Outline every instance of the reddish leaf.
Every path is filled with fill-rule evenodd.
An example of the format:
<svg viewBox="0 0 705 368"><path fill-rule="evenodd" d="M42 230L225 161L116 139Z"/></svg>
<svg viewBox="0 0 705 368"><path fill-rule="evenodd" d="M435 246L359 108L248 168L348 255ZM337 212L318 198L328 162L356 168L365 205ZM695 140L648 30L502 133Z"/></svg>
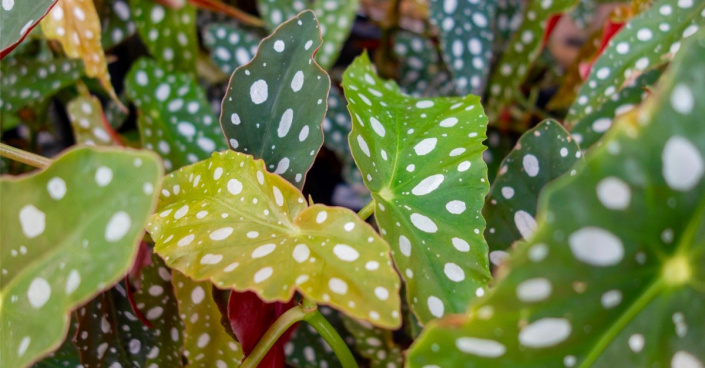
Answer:
<svg viewBox="0 0 705 368"><path fill-rule="evenodd" d="M249 355L261 338L278 317L295 305L293 300L286 303L277 302L273 303L265 303L253 292L240 292L232 291L228 303L228 314L232 328L238 340L241 344L245 356ZM295 324L283 334L259 364L259 368L285 367L284 345L290 338L296 328Z"/></svg>
<svg viewBox="0 0 705 368"><path fill-rule="evenodd" d="M563 15L564 14L560 13L558 14L553 15L548 19L547 23L541 46L542 48L546 46L549 40L552 33Z"/></svg>

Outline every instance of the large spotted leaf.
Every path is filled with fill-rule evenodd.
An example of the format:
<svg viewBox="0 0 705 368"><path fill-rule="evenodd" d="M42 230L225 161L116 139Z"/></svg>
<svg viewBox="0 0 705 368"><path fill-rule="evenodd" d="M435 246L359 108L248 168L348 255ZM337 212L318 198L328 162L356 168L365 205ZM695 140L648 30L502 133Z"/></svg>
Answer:
<svg viewBox="0 0 705 368"><path fill-rule="evenodd" d="M115 150L94 150L83 148L70 151L59 158L43 172L18 178L3 178L0 182L0 219L5 230L0 238L0 267L2 274L0 281L0 336L0 366L9 368L26 366L60 345L68 328L69 312L121 278L129 268L136 254L138 240L142 238L143 226L154 207L161 169L155 156L146 152Z"/></svg>
<svg viewBox="0 0 705 368"><path fill-rule="evenodd" d="M489 90L491 98L489 109L494 116L515 99L516 94L520 93L519 88L525 80L532 65L538 58L545 45L544 38L553 17L570 9L576 4L578 0L530 0L524 11L524 19L508 43L490 79Z"/></svg>
<svg viewBox="0 0 705 368"><path fill-rule="evenodd" d="M214 23L207 26L204 31L203 35L204 43L210 50L211 57L214 62L224 73L231 74L235 68L248 63L257 52L258 45L261 39L257 34L247 29L232 24L224 23Z"/></svg>
<svg viewBox="0 0 705 368"><path fill-rule="evenodd" d="M52 96L60 90L77 82L85 74L82 62L76 59L58 59L50 61L31 61L7 60L0 64L0 88L2 92L0 100L0 109L9 112L15 112L28 105Z"/></svg>
<svg viewBox="0 0 705 368"><path fill-rule="evenodd" d="M664 0L655 3L647 10L634 17L623 29L612 38L601 56L594 65L588 79L579 90L577 99L566 118L568 124L573 125L596 110L624 87L625 81L636 78L646 70L654 68L670 60L680 47L681 41L692 35L705 24L705 2L688 0Z"/></svg>
<svg viewBox="0 0 705 368"><path fill-rule="evenodd" d="M258 10L266 24L267 28L270 30L274 30L282 23L287 20L296 16L300 12L308 8L310 1L308 0L257 0L257 6Z"/></svg>
<svg viewBox="0 0 705 368"><path fill-rule="evenodd" d="M94 2L90 0L61 0L52 9L47 16L41 23L41 27L46 37L59 42L67 56L71 58L80 58L84 63L86 75L97 78L103 87L114 100L119 101L112 85L107 63L101 42L101 24Z"/></svg>
<svg viewBox="0 0 705 368"><path fill-rule="evenodd" d="M306 174L310 168L323 142L321 124L325 117L330 80L328 76L312 59L321 42L319 27L314 12L304 11L296 17L286 22L276 29L273 34L262 41L255 57L250 63L239 68L233 74L222 107L221 126L232 149L264 159L268 170L281 175L299 188L303 186Z"/></svg>
<svg viewBox="0 0 705 368"><path fill-rule="evenodd" d="M429 326L412 348L409 357L412 367L436 366L443 367L515 366L530 367L702 367L705 357L702 343L705 338L703 307L705 300L703 288L705 188L702 179L705 168L705 131L702 127L702 116L705 112L705 32L700 32L699 39L684 45L655 94L638 113L619 119L600 145L592 150L575 176L564 176L548 188L539 205L538 228L533 238L508 259L508 272L489 296L472 306L467 316L450 318Z"/></svg>
<svg viewBox="0 0 705 368"><path fill-rule="evenodd" d="M169 171L209 157L212 152L225 149L225 143L219 126L203 91L199 85L187 74L169 73L150 59L141 59L135 63L126 80L126 89L128 97L134 102L138 109L138 123L144 148L156 150L163 158L165 167Z"/></svg>
<svg viewBox="0 0 705 368"><path fill-rule="evenodd" d="M152 217L149 230L156 242L156 251L166 259L168 265L196 280L210 279L219 287L254 291L265 301L289 301L296 291L313 300L331 306L357 318L368 320L378 326L397 327L400 323L399 279L391 264L388 246L369 225L347 209L317 205L307 207L303 195L292 185L279 176L266 171L263 162L241 153L227 151L214 154L211 159L184 168L166 177L159 212Z"/></svg>
<svg viewBox="0 0 705 368"><path fill-rule="evenodd" d="M311 9L315 12L320 22L321 32L323 40L323 47L316 53L315 58L322 68L328 70L334 65L353 26L357 11L359 7L359 0L333 1L335 0L317 0Z"/></svg>
<svg viewBox="0 0 705 368"><path fill-rule="evenodd" d="M73 129L74 137L77 143L88 145L100 145L107 146L121 143L120 139L106 120L100 100L94 96L79 96L67 104L66 109Z"/></svg>
<svg viewBox="0 0 705 368"><path fill-rule="evenodd" d="M225 330L226 327L221 324L221 314L213 298L211 282L196 282L178 272L173 272L172 279L179 308L179 312L183 319L185 325L184 334L184 355L189 363L189 367L195 368L200 367L204 368L217 367L234 367L239 365L244 357L239 343Z"/></svg>
<svg viewBox="0 0 705 368"><path fill-rule="evenodd" d="M149 0L129 0L132 6L134 21L137 27L137 32L153 57L170 72L177 71L195 75L198 50L198 45L196 25L196 8L188 3L178 9L164 6L157 1Z"/></svg>
<svg viewBox="0 0 705 368"><path fill-rule="evenodd" d="M557 121L547 120L525 133L502 163L497 177L493 183L483 209L483 215L487 221L485 236L490 248L490 259L496 266L505 255L504 251L516 241L522 239L529 240L536 229L536 208L539 194L545 185L568 171L581 156L580 147Z"/></svg>
<svg viewBox="0 0 705 368"><path fill-rule="evenodd" d="M397 86L376 76L366 54L357 59L346 71L343 84L353 119L353 127L349 140L353 156L376 203L375 214L382 235L392 246L395 263L406 283L409 302L413 311L423 323L448 313L462 313L477 291L481 292L489 279L487 246L482 235L485 224L480 212L488 189L487 168L482 158L487 120L477 97L418 99L402 94Z"/></svg>
<svg viewBox="0 0 705 368"><path fill-rule="evenodd" d="M506 44L521 25L523 21L523 10L525 5L523 0L497 0L497 7L495 29L495 35L493 47L498 55L501 55L505 48Z"/></svg>
<svg viewBox="0 0 705 368"><path fill-rule="evenodd" d="M120 43L134 34L136 30L136 26L132 18L131 9L130 11L128 0L102 0L102 6L98 9L101 19L101 23L102 35L101 39L103 48L107 50Z"/></svg>
<svg viewBox="0 0 705 368"><path fill-rule="evenodd" d="M49 10L59 1L57 0L35 0L31 1L15 0L4 0L0 5L0 61L13 50L46 15Z"/></svg>
<svg viewBox="0 0 705 368"><path fill-rule="evenodd" d="M497 9L496 1L431 0L430 9L430 18L433 24L439 28L443 55L446 63L452 71L457 89L462 94L473 93L480 94L484 89L493 53L492 46L494 36L492 23Z"/></svg>
<svg viewBox="0 0 705 368"><path fill-rule="evenodd" d="M403 92L415 97L431 97L455 94L455 86L431 39L409 32L399 32L395 33L394 46L394 51L399 61L399 86Z"/></svg>
<svg viewBox="0 0 705 368"><path fill-rule="evenodd" d="M364 357L370 360L369 368L394 368L403 366L403 355L401 347L394 342L393 335L393 331L377 328L365 322L355 320L344 316L343 321L346 330L350 332L354 338L356 351Z"/></svg>
<svg viewBox="0 0 705 368"><path fill-rule="evenodd" d="M583 150L587 149L597 142L611 126L613 121L616 116L629 112L641 103L644 97L648 95L648 89L655 84L661 75L662 69L653 69L642 74L637 78L626 85L618 92L613 95L610 99L598 107L595 111L576 122L571 130L571 134L580 145Z"/></svg>
<svg viewBox="0 0 705 368"><path fill-rule="evenodd" d="M124 367L182 367L182 337L183 323L180 319L169 272L162 261L155 255L151 255L151 265L142 268L137 290L131 291L135 309L131 306L128 291L123 288L124 282L111 290L102 294L84 307L77 310L79 326L75 341L81 356L81 361L84 368L116 367L120 364ZM139 312L142 320L133 314Z"/></svg>

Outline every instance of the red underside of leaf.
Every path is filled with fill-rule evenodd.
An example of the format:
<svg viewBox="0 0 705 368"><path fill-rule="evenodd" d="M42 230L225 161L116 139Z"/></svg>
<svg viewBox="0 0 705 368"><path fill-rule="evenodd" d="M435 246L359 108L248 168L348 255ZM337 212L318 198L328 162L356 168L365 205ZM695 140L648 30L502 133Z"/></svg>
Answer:
<svg viewBox="0 0 705 368"><path fill-rule="evenodd" d="M295 305L293 300L286 303L277 302L273 303L265 303L253 292L238 292L233 290L228 301L228 315L233 331L241 344L245 357L252 351L264 334L279 316ZM296 328L295 324L283 334L259 364L258 368L280 368L285 366L284 345L290 338Z"/></svg>
<svg viewBox="0 0 705 368"><path fill-rule="evenodd" d="M18 46L26 37L41 21L52 9L59 1L55 1L48 7L45 13L28 28L28 29L17 41L6 48L0 51L0 61L8 54Z"/></svg>
<svg viewBox="0 0 705 368"><path fill-rule="evenodd" d="M589 62L580 64L579 69L581 77L583 80L587 79L590 73L595 62L599 58L606 48L609 42L623 27L627 23L623 22L616 22L611 19L607 19L603 28L603 33L599 47L597 52Z"/></svg>
<svg viewBox="0 0 705 368"><path fill-rule="evenodd" d="M547 44L549 40L552 33L563 15L561 12L560 14L556 14L551 16L547 22L546 30L545 31L541 45L541 48L544 48Z"/></svg>

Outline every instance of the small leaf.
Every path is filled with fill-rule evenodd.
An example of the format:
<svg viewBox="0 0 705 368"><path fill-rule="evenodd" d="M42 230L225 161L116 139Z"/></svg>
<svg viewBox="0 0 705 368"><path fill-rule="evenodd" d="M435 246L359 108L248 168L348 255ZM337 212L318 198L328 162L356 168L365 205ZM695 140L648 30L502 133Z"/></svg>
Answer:
<svg viewBox="0 0 705 368"><path fill-rule="evenodd" d="M109 149L95 150L82 148L69 151L60 157L44 171L19 178L3 178L0 182L0 220L5 227L16 231L3 232L0 243L3 282L0 294L2 308L0 315L0 333L4 337L1 345L0 366L9 368L26 366L57 347L63 339L68 328L69 312L115 282L127 272L136 254L138 241L142 238L143 225L154 207L161 170L155 156L147 152Z"/></svg>
<svg viewBox="0 0 705 368"><path fill-rule="evenodd" d="M83 64L80 60L72 59L58 59L50 61L16 61L4 62L0 66L0 87L3 91L0 106L4 111L15 112L28 105L52 96L60 90L77 82L84 74Z"/></svg>
<svg viewBox="0 0 705 368"><path fill-rule="evenodd" d="M87 76L97 78L103 87L115 101L119 100L113 88L108 70L107 63L101 42L101 26L99 17L93 1L87 0L62 0L49 12L49 16L42 21L41 26L45 36L49 39L58 41L62 46L67 56L71 58L80 58L84 64Z"/></svg>
<svg viewBox="0 0 705 368"><path fill-rule="evenodd" d="M485 237L490 248L490 259L496 267L506 255L506 251L515 241L523 239L530 240L536 228L536 208L539 194L545 185L568 171L581 156L580 148L573 140L569 133L556 121L547 120L525 133L519 140L515 147L504 160L500 166L498 175L485 202L483 214L487 222Z"/></svg>
<svg viewBox="0 0 705 368"><path fill-rule="evenodd" d="M228 367L234 367L239 365L243 358L243 353L239 343L228 334L221 323L221 314L212 297L212 285L208 282L196 282L178 272L172 272L172 279L179 308L179 312L185 324L184 335L184 355L189 362L188 367L200 367L207 368L223 366Z"/></svg>
<svg viewBox="0 0 705 368"><path fill-rule="evenodd" d="M359 5L359 0L333 1L327 1L319 0L314 3L312 8L320 22L321 33L323 40L323 47L316 53L315 58L317 62L323 69L328 70L334 65L353 26Z"/></svg>
<svg viewBox="0 0 705 368"><path fill-rule="evenodd" d="M460 94L474 93L479 94L484 90L493 54L492 45L494 35L492 30L496 12L496 3L492 1L455 1L431 0L430 9L430 20L440 30L441 48L445 61L453 73L456 86Z"/></svg>
<svg viewBox="0 0 705 368"><path fill-rule="evenodd" d="M393 339L392 331L377 328L365 322L355 320L344 316L343 321L345 328L354 336L356 350L364 357L370 360L369 368L403 367L403 355L401 347L396 344Z"/></svg>
<svg viewBox="0 0 705 368"><path fill-rule="evenodd" d="M305 176L322 144L323 136L320 126L327 110L327 97L330 86L330 78L311 58L321 44L319 27L314 12L306 11L278 27L273 34L263 40L254 59L250 63L239 68L233 74L223 103L220 123L232 149L264 159L268 170L282 176L298 187L303 187Z"/></svg>
<svg viewBox="0 0 705 368"><path fill-rule="evenodd" d="M482 235L485 223L480 213L488 187L486 166L482 159L487 120L477 96L452 98L418 99L402 94L397 86L376 76L365 53L346 70L343 83L354 125L349 140L354 158L376 203L375 216L383 236L392 246L395 263L406 283L409 304L422 323L446 314L463 312L475 293L481 293L489 280L487 246Z"/></svg>
<svg viewBox="0 0 705 368"><path fill-rule="evenodd" d="M147 326L135 316L126 291L123 287L124 283L103 294L85 307L78 310L79 328L75 341L81 354L81 362L85 368L99 368L113 366L117 363L123 366L146 367L152 366L163 367L181 367L183 344L182 339L183 323L179 317L176 300L171 283L171 276L164 264L156 255L151 255L152 263L142 269L138 290L133 295L135 303L140 312L152 326Z"/></svg>
<svg viewBox="0 0 705 368"><path fill-rule="evenodd" d="M169 171L208 158L212 152L225 149L225 145L220 128L202 89L189 75L170 73L158 66L154 61L147 59L140 59L133 66L126 79L126 89L128 97L134 102L138 109L138 123L144 147L158 152L164 159L165 168Z"/></svg>
<svg viewBox="0 0 705 368"><path fill-rule="evenodd" d="M608 47L594 65L588 79L580 89L577 99L569 111L566 121L571 126L597 109L623 88L624 82L636 78L644 71L655 68L671 59L680 47L682 39L689 37L705 24L705 18L702 14L705 9L705 2L680 2L676 0L666 0L655 3L649 8L629 21L625 27L611 39Z"/></svg>
<svg viewBox="0 0 705 368"><path fill-rule="evenodd" d="M391 265L387 246L371 227L347 209L317 205L307 207L303 195L294 187L277 175L266 172L262 161L240 153L227 151L215 154L210 159L182 169L166 177L159 213L153 216L149 229L157 244L156 251L165 258L170 266L196 280L210 279L219 287L255 291L264 301L289 301L296 291L322 304L329 305L359 319L365 319L378 326L396 327L400 324L398 291L399 279Z"/></svg>
<svg viewBox="0 0 705 368"><path fill-rule="evenodd" d="M130 0L138 33L154 59L169 72L177 71L195 76L198 48L196 24L196 8L188 3L177 9L166 7L152 0Z"/></svg>
<svg viewBox="0 0 705 368"><path fill-rule="evenodd" d="M22 41L37 24L44 18L51 8L55 6L58 0L36 0L30 1L16 0L5 0L0 7L0 61L22 42Z"/></svg>
<svg viewBox="0 0 705 368"><path fill-rule="evenodd" d="M100 100L94 96L79 96L71 101L67 106L68 115L71 122L76 142L80 144L91 145L102 145L106 146L120 144L120 139L107 122L105 118Z"/></svg>
<svg viewBox="0 0 705 368"><path fill-rule="evenodd" d="M203 35L204 43L210 50L210 54L212 59L215 63L224 73L231 74L235 68L249 63L252 58L256 54L258 45L261 39L257 34L236 25L225 23L211 23L206 27Z"/></svg>
<svg viewBox="0 0 705 368"><path fill-rule="evenodd" d="M538 227L534 237L507 260L509 271L488 297L473 305L466 316L455 316L430 325L412 347L409 355L410 367L438 366L455 367L499 366L552 367L572 366L579 367L700 367L705 359L702 305L705 301L703 289L705 187L702 180L705 169L705 132L702 128L702 117L705 111L705 32L700 31L698 36L684 44L653 96L638 113L622 116L605 138L603 144L591 150L575 176L563 176L546 189L539 206Z"/></svg>
<svg viewBox="0 0 705 368"><path fill-rule="evenodd" d="M121 43L134 34L136 30L136 26L132 18L131 10L127 0L102 0L102 5L98 10L101 17L101 23L102 35L101 40L103 48L107 50Z"/></svg>

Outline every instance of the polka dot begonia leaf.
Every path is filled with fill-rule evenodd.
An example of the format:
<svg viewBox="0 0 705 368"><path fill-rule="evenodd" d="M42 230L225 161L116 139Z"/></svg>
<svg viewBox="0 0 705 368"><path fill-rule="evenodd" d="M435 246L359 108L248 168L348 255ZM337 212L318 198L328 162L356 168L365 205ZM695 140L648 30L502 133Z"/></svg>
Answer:
<svg viewBox="0 0 705 368"><path fill-rule="evenodd" d="M149 152L128 150L79 148L62 155L50 166L42 172L17 178L3 177L0 181L0 217L4 230L0 238L0 306L0 333L3 337L0 347L0 365L4 368L24 367L59 346L63 340L69 325L69 312L121 278L128 270L137 252L137 245L143 234L143 226L156 203L156 194L162 172L156 157Z"/></svg>
<svg viewBox="0 0 705 368"><path fill-rule="evenodd" d="M400 323L399 279L391 263L388 246L373 229L350 210L320 205L308 206L299 190L278 175L267 172L262 161L241 153L227 151L215 154L210 159L182 169L166 177L158 213L153 216L148 228L157 245L155 249L167 262L169 266L196 280L210 280L220 288L255 291L263 301L288 301L297 290L306 297L382 327L398 327Z"/></svg>
<svg viewBox="0 0 705 368"><path fill-rule="evenodd" d="M320 367L335 368L341 368L342 366L335 354L328 344L314 328L308 324L299 324L292 334L290 340L284 345L284 349L287 364L297 368L316 368ZM341 318L342 314L330 308L320 305L319 310L344 341L350 345L352 337L345 329Z"/></svg>
<svg viewBox="0 0 705 368"><path fill-rule="evenodd" d="M152 56L169 72L176 71L195 75L198 52L198 43L196 25L196 8L188 3L178 9L167 7L154 0L130 0L133 18L137 28L137 32Z"/></svg>
<svg viewBox="0 0 705 368"><path fill-rule="evenodd" d="M101 40L103 48L107 50L119 44L136 33L136 26L132 18L132 13L127 0L102 0L102 5L98 10L101 17L102 31L102 35Z"/></svg>
<svg viewBox="0 0 705 368"><path fill-rule="evenodd" d="M344 316L343 321L345 327L353 336L355 340L355 348L362 356L369 359L369 368L399 368L403 367L403 354L402 349L394 340L392 331L377 328L365 322L355 320Z"/></svg>
<svg viewBox="0 0 705 368"><path fill-rule="evenodd" d="M489 85L490 98L488 106L488 114L495 115L513 101L534 62L538 59L541 51L544 47L543 41L549 20L554 16L570 10L579 0L531 0L526 4L521 25L513 34L507 45L492 74Z"/></svg>
<svg viewBox="0 0 705 368"><path fill-rule="evenodd" d="M79 354L76 346L72 341L76 334L77 326L75 315L73 315L67 335L60 347L48 356L32 366L34 368L45 368L68 367L79 367L81 363Z"/></svg>
<svg viewBox="0 0 705 368"><path fill-rule="evenodd" d="M431 97L455 94L455 86L431 39L408 32L400 31L395 34L393 49L399 60L399 84L402 91L414 97Z"/></svg>
<svg viewBox="0 0 705 368"><path fill-rule="evenodd" d="M494 38L493 28L497 5L495 1L438 0L431 0L429 9L431 22L439 29L443 56L454 77L457 90L461 94L475 93L480 94L484 90L493 54L492 45Z"/></svg>
<svg viewBox="0 0 705 368"><path fill-rule="evenodd" d="M614 93L609 100L602 104L593 112L585 116L575 124L571 130L571 134L580 145L583 150L588 149L599 140L612 125L613 120L617 116L631 111L641 103L644 98L648 95L649 88L656 83L662 73L661 68L648 70L632 81L618 92Z"/></svg>
<svg viewBox="0 0 705 368"><path fill-rule="evenodd" d="M141 270L141 278L136 291L132 291L135 305L142 317L152 326L148 326L134 315L135 311L129 301L127 291L124 287L125 283L119 284L76 311L79 325L74 341L81 355L82 368L125 367L182 367L183 333L184 325L178 314L177 304L171 282L171 275L162 260L152 254L152 263Z"/></svg>
<svg viewBox="0 0 705 368"><path fill-rule="evenodd" d="M406 283L408 299L412 310L423 323L446 314L462 312L476 293L483 293L489 278L487 246L482 234L485 224L480 212L488 189L487 168L482 159L487 121L477 96L450 98L418 99L402 94L397 86L376 76L368 57L365 53L354 61L345 73L343 84L353 121L349 142L354 158L375 201L375 216L382 235L392 246L395 263Z"/></svg>
<svg viewBox="0 0 705 368"><path fill-rule="evenodd" d="M136 62L126 78L126 89L128 97L134 102L138 109L138 125L144 147L155 151L163 157L166 170L170 171L209 157L212 152L226 149L221 129L201 87L187 74L169 73L150 59L141 59Z"/></svg>
<svg viewBox="0 0 705 368"><path fill-rule="evenodd" d="M58 0L36 0L32 1L12 0L3 0L0 6L0 60L13 50L46 15L49 10L57 4Z"/></svg>
<svg viewBox="0 0 705 368"><path fill-rule="evenodd" d="M266 26L271 32L275 29L282 23L294 17L299 13L309 8L310 0L261 0L257 2L257 8L266 24Z"/></svg>
<svg viewBox="0 0 705 368"><path fill-rule="evenodd" d="M184 335L184 355L188 361L188 366L193 368L232 367L239 366L243 358L243 353L239 343L227 332L221 322L221 314L212 296L212 284L208 282L196 282L174 270L172 279L181 317L185 324Z"/></svg>
<svg viewBox="0 0 705 368"><path fill-rule="evenodd" d="M82 62L77 59L58 59L50 61L28 61L13 59L0 63L0 88L2 92L0 100L0 109L9 112L15 112L28 105L52 96L65 87L75 84L85 74Z"/></svg>
<svg viewBox="0 0 705 368"><path fill-rule="evenodd" d="M347 136L349 135L352 125L351 118L347 108L347 102L342 92L337 88L331 88L328 98L328 109L322 125L322 129L324 134L324 144L326 148L334 152L339 159L343 162L347 157L351 157L350 149L347 143Z"/></svg>
<svg viewBox="0 0 705 368"><path fill-rule="evenodd" d="M231 74L236 68L249 63L256 53L261 38L256 33L233 24L223 23L214 23L207 26L204 30L203 37L205 45L210 49L211 58L218 67L226 74Z"/></svg>
<svg viewBox="0 0 705 368"><path fill-rule="evenodd" d="M313 11L304 11L294 18L284 23L260 43L257 54L251 62L237 69L232 75L226 96L223 100L220 122L231 149L261 158L267 163L267 169L285 178L299 188L303 187L306 175L323 143L321 124L325 117L330 80L327 74L313 61L313 55L321 44L319 27Z"/></svg>
<svg viewBox="0 0 705 368"><path fill-rule="evenodd" d="M52 8L47 17L42 20L41 27L44 34L48 39L57 41L61 44L66 55L71 58L80 58L84 64L86 76L97 78L102 86L115 101L119 101L112 85L105 55L101 42L101 23L94 2L90 0L61 0Z"/></svg>
<svg viewBox="0 0 705 368"><path fill-rule="evenodd" d="M705 2L689 0L666 0L653 3L651 7L630 20L611 40L601 56L595 63L587 80L580 89L576 100L566 118L566 123L571 126L592 113L623 88L626 81L637 78L643 72L663 64L673 57L680 47L682 40L696 33L699 28L705 26Z"/></svg>
<svg viewBox="0 0 705 368"><path fill-rule="evenodd" d="M409 350L409 367L476 367L499 366L545 367L702 367L705 359L702 307L705 303L703 264L705 260L703 224L705 185L702 180L705 172L705 132L702 128L702 117L705 111L705 32L701 31L696 39L686 41L653 95L637 113L618 118L614 128L603 138L603 145L592 148L574 176L563 176L546 189L540 201L535 236L504 261L508 271L489 295L471 306L467 315L454 317L431 324Z"/></svg>
<svg viewBox="0 0 705 368"><path fill-rule="evenodd" d="M524 4L523 0L499 0L496 5L497 5L495 28L495 34L494 45L496 53L500 55L513 34L519 29L523 21L523 12L525 4Z"/></svg>
<svg viewBox="0 0 705 368"><path fill-rule="evenodd" d="M94 96L79 96L68 103L66 108L73 130L75 141L80 144L108 146L120 143L119 142L116 134L105 119L102 106L100 100Z"/></svg>
<svg viewBox="0 0 705 368"><path fill-rule="evenodd" d="M515 147L503 161L483 207L483 215L487 222L485 237L490 249L490 262L497 267L506 256L509 247L517 240L530 240L536 229L536 211L539 194L545 185L569 171L581 156L580 148L565 129L557 121L547 120L525 133L519 140Z"/></svg>

